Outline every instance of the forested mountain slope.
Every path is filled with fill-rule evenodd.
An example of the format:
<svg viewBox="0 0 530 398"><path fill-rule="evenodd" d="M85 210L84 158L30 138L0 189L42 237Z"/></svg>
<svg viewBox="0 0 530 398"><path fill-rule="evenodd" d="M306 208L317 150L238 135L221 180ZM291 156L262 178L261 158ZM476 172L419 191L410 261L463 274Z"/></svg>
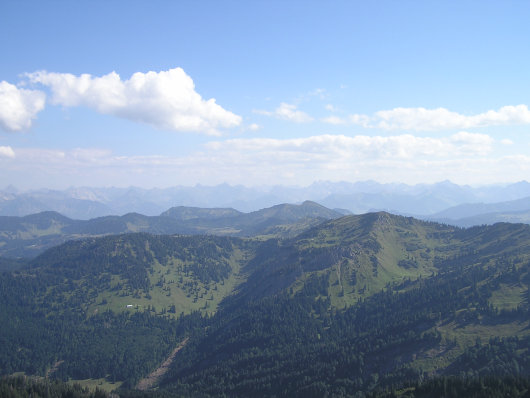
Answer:
<svg viewBox="0 0 530 398"><path fill-rule="evenodd" d="M340 218L343 214L311 201L306 201L299 205L281 204L248 213L237 212L233 209L207 209L184 207L174 207L161 214L161 216L169 217L184 223L191 228L195 228L195 232L208 231L208 233L236 236L249 236L264 235L284 237L293 236L326 220Z"/></svg>
<svg viewBox="0 0 530 398"><path fill-rule="evenodd" d="M529 226L507 224L464 230L381 213L358 217L348 217L327 223L308 232L288 243L284 242L271 252L277 254L261 268L257 257L249 264L255 271L213 319L211 328L205 339L192 341L186 348L165 384L171 392L186 395L199 394L241 396L265 395L270 396L352 396L357 392L438 375L501 375L530 374L529 348L530 340L528 303L530 232ZM375 288L379 276L386 283L381 290ZM340 283L337 274L339 264L344 275Z"/></svg>
<svg viewBox="0 0 530 398"><path fill-rule="evenodd" d="M181 313L190 314L200 310L205 314L214 311L219 301L233 290L238 281L237 271L251 245L239 239L201 236L179 237L131 234L72 241L48 250L19 271L0 273L0 322L5 326L0 333L3 348L0 357L0 368L2 373L22 371L32 374L43 374L56 365L55 376L81 379L106 377L110 380L126 381L131 386L155 367L172 349L187 328L187 322L200 325L202 321L200 313L174 320Z"/></svg>
<svg viewBox="0 0 530 398"><path fill-rule="evenodd" d="M402 217L381 212L330 220L289 239L250 239L204 236L154 236L146 234L120 235L70 242L47 251L19 271L0 273L0 320L5 327L0 333L4 348L0 360L1 373L20 371L40 375L55 364L57 378L105 378L124 382L121 395L138 395L132 389L138 380L156 368L184 339L188 338L157 390L146 394L188 396L348 396L441 375L530 375L529 344L530 226L519 224L502 224L464 229Z"/></svg>

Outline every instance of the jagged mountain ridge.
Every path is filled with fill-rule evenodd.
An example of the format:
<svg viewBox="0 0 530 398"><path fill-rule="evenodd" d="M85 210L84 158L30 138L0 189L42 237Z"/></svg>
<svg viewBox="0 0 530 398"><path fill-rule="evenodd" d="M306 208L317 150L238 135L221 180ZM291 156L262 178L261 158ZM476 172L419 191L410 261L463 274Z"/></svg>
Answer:
<svg viewBox="0 0 530 398"><path fill-rule="evenodd" d="M305 200L316 201L330 208L344 208L356 214L379 210L385 210L404 214L429 215L456 205L479 202L490 203L519 199L530 196L530 183L523 181L515 184L479 187L461 186L445 181L439 183L411 185L401 184L382 184L372 181L358 182L354 183L321 181L306 187L287 187L281 186L253 188L223 184L216 186L174 187L162 189L120 188L71 188L63 191L51 190L39 190L27 192L19 192L9 187L0 192L0 215L22 216L43 211L56 211L71 218L84 220L109 215L122 215L132 212L153 216L175 206L192 206L208 208L233 208L239 211L248 212L282 203L299 203Z"/></svg>

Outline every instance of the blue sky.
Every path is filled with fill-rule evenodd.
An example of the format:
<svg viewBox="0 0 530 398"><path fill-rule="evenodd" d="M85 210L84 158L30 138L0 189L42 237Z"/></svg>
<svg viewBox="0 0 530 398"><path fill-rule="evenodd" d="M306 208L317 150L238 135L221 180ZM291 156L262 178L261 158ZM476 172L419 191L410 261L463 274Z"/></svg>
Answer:
<svg viewBox="0 0 530 398"><path fill-rule="evenodd" d="M333 1L329 2L303 1L22 1L5 0L0 3L1 58L0 73L0 186L65 188L71 186L140 186L145 187L226 183L248 185L307 185L317 180L428 183L449 179L459 184L487 184L527 180L530 172L530 26L530 3L526 1Z"/></svg>

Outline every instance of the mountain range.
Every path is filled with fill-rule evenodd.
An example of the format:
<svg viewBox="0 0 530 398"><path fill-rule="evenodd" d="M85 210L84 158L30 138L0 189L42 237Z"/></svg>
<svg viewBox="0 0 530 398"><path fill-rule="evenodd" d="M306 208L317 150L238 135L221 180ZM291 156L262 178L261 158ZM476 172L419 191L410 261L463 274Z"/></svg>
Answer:
<svg viewBox="0 0 530 398"><path fill-rule="evenodd" d="M16 216L0 216L0 256L17 257L32 257L48 248L71 239L78 239L83 237L134 232L145 232L157 234L208 234L236 236L271 236L284 237L293 236L324 220L336 218L346 214L351 214L349 210L337 208L332 210L312 201L306 201L299 204L282 204L246 213L230 208L207 208L180 206L173 207L157 216L148 216L137 213L128 213L122 216L106 216L85 220L74 220L52 210L20 217ZM499 222L530 223L530 196L520 199L495 203L470 203L458 205L427 216L414 216L417 218L462 227L469 227L479 225L491 225ZM518 192L524 192L524 184L518 184ZM418 204L413 201L407 205L413 207ZM512 192L517 187L511 186Z"/></svg>
<svg viewBox="0 0 530 398"><path fill-rule="evenodd" d="M355 214L360 214L373 211L387 211L398 214L421 216L430 216L455 206L470 203L493 203L509 201L530 197L530 183L523 181L513 184L478 187L462 186L446 181L434 184L409 185L396 183L384 184L371 181L353 183L320 181L306 187L292 187L278 186L253 188L224 184L216 186L173 187L161 189L123 188L99 188L81 187L62 190L38 190L19 193L15 187L8 187L0 192L0 215L13 216L23 216L46 211L56 211L70 218L83 220L110 215L124 215L131 212L154 216L172 207L178 206L210 208L232 208L242 212L249 212L283 203L301 203L306 200L314 201L332 209L345 209Z"/></svg>
<svg viewBox="0 0 530 398"><path fill-rule="evenodd" d="M174 207L164 212L159 216L147 216L136 213L129 213L123 216L107 216L86 220L74 220L55 212L49 211L21 217L11 216L0 216L0 256L13 257L32 257L49 248L69 240L86 237L138 232L146 232L154 234L205 234L227 236L267 236L286 237L295 235L326 220L341 217L345 213L328 209L314 202L306 201L299 205L283 204L248 213L240 212L234 209L218 208Z"/></svg>

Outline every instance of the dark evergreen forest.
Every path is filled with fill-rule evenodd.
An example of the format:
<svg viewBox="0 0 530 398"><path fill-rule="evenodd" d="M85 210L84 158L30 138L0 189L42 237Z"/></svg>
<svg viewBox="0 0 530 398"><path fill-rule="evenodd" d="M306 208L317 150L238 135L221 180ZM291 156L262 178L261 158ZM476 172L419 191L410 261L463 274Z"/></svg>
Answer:
<svg viewBox="0 0 530 398"><path fill-rule="evenodd" d="M141 234L120 235L65 243L26 263L16 263L13 270L0 273L0 321L4 326L0 333L0 370L5 376L18 372L55 380L103 379L122 383L118 393L122 396L245 397L325 397L528 396L530 369L529 283L530 279L530 227L506 224L465 230L383 214L333 220L288 240L260 240L204 236L176 237ZM187 341L152 391L136 391L137 382L158 367L182 341ZM154 310L153 300L168 292L190 303L188 312ZM41 396L39 381L4 378L2 388L20 391L19 396ZM225 291L215 311L193 310L194 296L185 287L191 284L213 303L213 292ZM111 310L103 301L136 296L148 305L141 308ZM64 395L69 387L46 380L44 384ZM74 389L69 396L82 396L88 392Z"/></svg>

